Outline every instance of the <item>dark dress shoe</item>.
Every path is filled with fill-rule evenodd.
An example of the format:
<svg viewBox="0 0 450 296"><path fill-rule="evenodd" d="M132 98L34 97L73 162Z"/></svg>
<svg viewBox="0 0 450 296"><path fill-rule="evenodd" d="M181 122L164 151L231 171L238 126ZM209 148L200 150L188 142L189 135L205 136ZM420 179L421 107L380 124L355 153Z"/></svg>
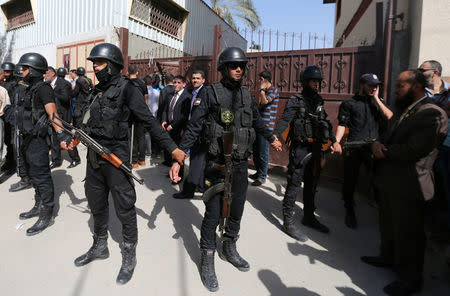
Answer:
<svg viewBox="0 0 450 296"><path fill-rule="evenodd" d="M32 187L32 185L31 181L27 178L23 178L18 182L16 183L11 185L9 191L10 192L16 192L22 190L27 189Z"/></svg>
<svg viewBox="0 0 450 296"><path fill-rule="evenodd" d="M352 209L348 209L347 211L346 209L345 220L345 224L348 228L355 229L357 228L357 222L354 210Z"/></svg>
<svg viewBox="0 0 450 296"><path fill-rule="evenodd" d="M367 264L375 267L384 268L390 268L394 265L385 259L379 256L362 256L361 259L361 261Z"/></svg>
<svg viewBox="0 0 450 296"><path fill-rule="evenodd" d="M53 169L61 166L62 164L63 163L58 163L52 162L50 165L50 169Z"/></svg>
<svg viewBox="0 0 450 296"><path fill-rule="evenodd" d="M260 186L265 183L266 180L264 179L256 179L255 181L250 184L253 186Z"/></svg>
<svg viewBox="0 0 450 296"><path fill-rule="evenodd" d="M66 168L73 168L77 166L82 162L80 161L72 161L68 167Z"/></svg>
<svg viewBox="0 0 450 296"><path fill-rule="evenodd" d="M178 199L192 199L194 196L193 195L191 196L187 194L182 191L183 192L180 192L173 194L173 198Z"/></svg>
<svg viewBox="0 0 450 296"><path fill-rule="evenodd" d="M414 287L410 287L403 283L399 281L394 281L389 284L383 288L383 291L387 294L393 296L408 296L420 291L421 289L421 285L419 284L418 286Z"/></svg>
<svg viewBox="0 0 450 296"><path fill-rule="evenodd" d="M302 224L306 226L316 230L323 233L329 233L330 231L328 227L318 221L315 217L316 216L304 216L302 220Z"/></svg>
<svg viewBox="0 0 450 296"><path fill-rule="evenodd" d="M254 180L258 179L258 173L253 173L255 174L252 174L248 176L250 179Z"/></svg>

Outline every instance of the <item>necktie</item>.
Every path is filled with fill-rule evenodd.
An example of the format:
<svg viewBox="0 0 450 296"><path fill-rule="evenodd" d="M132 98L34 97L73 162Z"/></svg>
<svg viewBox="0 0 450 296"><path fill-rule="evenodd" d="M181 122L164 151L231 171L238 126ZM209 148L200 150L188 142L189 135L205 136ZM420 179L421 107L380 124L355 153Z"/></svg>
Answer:
<svg viewBox="0 0 450 296"><path fill-rule="evenodd" d="M177 100L178 92L175 92L175 94L170 104L169 109L169 121L173 121L173 113L175 104Z"/></svg>

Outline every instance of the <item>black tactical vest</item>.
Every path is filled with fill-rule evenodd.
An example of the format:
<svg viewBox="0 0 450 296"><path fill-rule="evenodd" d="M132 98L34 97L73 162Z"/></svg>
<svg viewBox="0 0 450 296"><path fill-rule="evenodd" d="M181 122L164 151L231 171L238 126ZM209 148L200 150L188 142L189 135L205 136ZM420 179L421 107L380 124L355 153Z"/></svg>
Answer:
<svg viewBox="0 0 450 296"><path fill-rule="evenodd" d="M31 134L36 135L43 136L47 135L48 131L48 126L41 120L46 113L44 106L41 102L39 105L36 101L36 91L46 83L41 81L26 89L21 100L19 98L19 104L22 103L22 108L18 109L20 110L19 118L22 120L18 120L19 130L24 134ZM35 128L35 125L39 122L40 126Z"/></svg>
<svg viewBox="0 0 450 296"><path fill-rule="evenodd" d="M304 98L301 94L296 94L295 96L298 100L299 107L297 111L290 130L289 139L295 142L300 143L307 143L311 139L323 143L327 143L330 137L329 130L329 123L326 119L326 114L324 110L323 103L319 103L315 109L316 110L308 110L308 106L306 106Z"/></svg>
<svg viewBox="0 0 450 296"><path fill-rule="evenodd" d="M230 127L233 132L233 150L232 157L236 159L244 159L251 155L254 141L256 136L253 126L253 113L251 107L252 101L252 97L247 87L243 86L240 89L240 97L241 99L240 106L237 110L233 110L233 100L227 100L227 95L223 86L219 81L211 85L218 103L220 106L217 110L209 114L204 123L203 134L203 138L208 147L208 153L215 157L223 155L222 133L225 126L220 117L225 110L231 110L234 114L234 120Z"/></svg>
<svg viewBox="0 0 450 296"><path fill-rule="evenodd" d="M115 83L111 84L104 93L94 90L92 102L89 108L89 114L88 118L85 118L87 131L91 135L98 138L112 140L127 140L128 135L130 111L128 107L125 103L124 91L126 86L130 81L125 77L120 77Z"/></svg>

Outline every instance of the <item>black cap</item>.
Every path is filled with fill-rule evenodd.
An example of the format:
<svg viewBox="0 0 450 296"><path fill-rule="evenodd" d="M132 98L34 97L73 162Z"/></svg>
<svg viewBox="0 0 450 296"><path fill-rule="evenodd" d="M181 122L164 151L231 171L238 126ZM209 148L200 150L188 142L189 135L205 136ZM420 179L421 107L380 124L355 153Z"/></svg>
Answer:
<svg viewBox="0 0 450 296"><path fill-rule="evenodd" d="M360 77L360 83L365 83L371 85L378 85L382 84L379 80L376 74L368 73L364 74Z"/></svg>

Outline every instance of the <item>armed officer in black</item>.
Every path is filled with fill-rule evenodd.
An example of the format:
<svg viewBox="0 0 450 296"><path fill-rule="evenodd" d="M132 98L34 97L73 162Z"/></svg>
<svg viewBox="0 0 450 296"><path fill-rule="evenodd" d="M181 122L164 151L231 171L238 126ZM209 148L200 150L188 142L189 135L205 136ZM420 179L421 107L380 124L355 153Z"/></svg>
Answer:
<svg viewBox="0 0 450 296"><path fill-rule="evenodd" d="M76 97L75 103L74 110L73 122L75 127L81 127L83 114L89 103L89 95L93 88L93 84L90 78L85 76L86 72L85 67L78 67L76 70L77 77L76 80L74 89L73 89L71 97Z"/></svg>
<svg viewBox="0 0 450 296"><path fill-rule="evenodd" d="M288 102L282 117L278 122L273 135L280 136L287 127L290 126L289 136L290 144L290 149L286 192L283 201L283 208L284 228L287 234L300 241L305 241L306 237L301 233L295 222L294 213L294 209L295 203L302 181L304 182L303 193L304 209L303 207L304 216L302 220L302 224L317 230L321 232L328 233L329 229L318 221L314 216L315 206L314 198L316 193L313 185L320 171L320 166L317 168L319 172L313 172L314 167L312 158L308 161L305 157L312 152L313 142L320 143L326 143L329 139L333 144L331 147L332 151L340 153L342 152L341 146L336 140L332 131L331 123L326 119L327 115L323 107L324 102L322 98L318 93L323 78L320 69L315 66L308 66L302 71L301 78L303 89L302 93L294 95Z"/></svg>
<svg viewBox="0 0 450 296"><path fill-rule="evenodd" d="M56 108L53 90L50 85L43 81L43 75L47 70L48 65L46 60L42 55L35 53L27 53L21 57L18 64L22 67L22 75L24 82L29 84L23 94L23 104L21 109L9 108L6 112L11 124L17 124L23 139L21 147L25 162L25 167L35 190L35 204L31 210L19 215L19 219L27 219L32 217L39 216L39 218L33 226L26 231L27 235L34 235L39 233L53 223L52 215L54 204L54 189L49 164L49 140L47 120L49 115L51 118L56 112ZM53 126L60 137L60 142L63 148L66 149L65 143L68 139L57 125Z"/></svg>
<svg viewBox="0 0 450 296"><path fill-rule="evenodd" d="M93 92L90 107L83 119L83 129L95 140L108 149L130 167L130 153L128 131L131 125L131 118L141 123L164 148L172 152L173 158L180 162L184 161L185 155L173 142L167 133L163 131L147 107L143 96L139 89L131 83L131 81L120 73L123 66L123 54L117 46L107 43L102 43L95 46L91 51L88 60L92 61L95 74L99 82ZM122 224L123 243L122 250L122 264L117 279L117 284L125 284L131 279L136 263L135 247L138 239L135 207L136 195L132 179L121 170L89 149L86 170L85 192L94 222L94 242L88 252L75 259L75 266L83 266L95 259L106 259L109 255L107 244L108 211L108 196L111 192L117 216Z"/></svg>
<svg viewBox="0 0 450 296"><path fill-rule="evenodd" d="M371 141L378 139L380 126L386 123L393 115L392 111L387 107L379 96L379 87L381 83L376 75L368 73L361 76L360 81L359 93L350 99L343 101L339 107L338 120L339 122L336 133L337 142L341 142L347 127L349 130L347 142L352 142L357 141L368 144L363 144L359 147L354 149L347 149L344 153L344 180L342 189L345 211L345 222L346 226L353 229L357 227L357 221L354 209L354 193L360 168L363 162L370 173L372 169L372 152L370 151Z"/></svg>
<svg viewBox="0 0 450 296"><path fill-rule="evenodd" d="M247 192L248 158L251 154L256 132L261 134L276 147L280 149L281 144L266 127L260 116L256 105L247 87L242 86L242 81L248 59L240 48L228 47L219 55L218 68L222 75L222 80L207 87L203 93L200 104L193 113L180 144L182 150L187 151L194 145L202 132L204 133L202 141L208 145L207 162L207 167L211 167L211 163L224 163L224 155L222 141L222 132L226 128L222 120L222 116L230 111L235 115L230 127L233 132L232 173L232 198L230 216L225 228L223 240L223 254L225 259L241 271L249 271L249 263L239 255L236 249L236 245ZM200 241L201 253L201 278L204 285L209 291L218 291L218 285L214 265L214 254L216 247L216 230L221 215L222 193L214 194L205 204L206 208L201 228L201 237ZM180 168L179 163L174 163L170 172L172 180L177 183L180 179L178 172Z"/></svg>
<svg viewBox="0 0 450 296"><path fill-rule="evenodd" d="M17 137L18 134L16 130L15 123L11 124L12 128L12 133L15 134L11 136L13 142L14 148L14 156L17 161L17 172L20 179L18 182L11 185L9 191L11 192L15 192L33 187L31 181L27 174L27 170L25 165L25 161L22 148L23 140L20 136ZM14 90L14 95L11 99L12 108L19 110L23 108L26 89L30 86L24 82L22 76L21 77L22 66L16 65L14 72L14 75L17 81L17 85ZM11 122L15 122L12 119ZM17 144L20 147L16 147Z"/></svg>
<svg viewBox="0 0 450 296"><path fill-rule="evenodd" d="M0 170L5 177L13 174L16 168L16 161L14 155L14 150L12 134L13 130L11 124L5 121L4 130L4 142L6 146L6 152L5 161ZM9 98L12 103L14 99L15 90L17 87L18 83L17 79L14 75L15 65L10 62L5 62L0 66L4 72L4 80L0 82L0 86L4 87L8 92Z"/></svg>
<svg viewBox="0 0 450 296"><path fill-rule="evenodd" d="M65 68L61 67L56 70L57 77L54 88L55 98L58 113L65 122L71 122L72 118L71 110L70 109L72 88L70 83L65 78L67 72ZM80 164L80 158L78 152L77 147L74 147L73 150L68 150L68 153L71 160L70 164L67 168L73 168ZM59 160L61 163L61 152L57 145L58 143L54 143L54 150L52 147L52 152L55 151L55 153L59 154Z"/></svg>

